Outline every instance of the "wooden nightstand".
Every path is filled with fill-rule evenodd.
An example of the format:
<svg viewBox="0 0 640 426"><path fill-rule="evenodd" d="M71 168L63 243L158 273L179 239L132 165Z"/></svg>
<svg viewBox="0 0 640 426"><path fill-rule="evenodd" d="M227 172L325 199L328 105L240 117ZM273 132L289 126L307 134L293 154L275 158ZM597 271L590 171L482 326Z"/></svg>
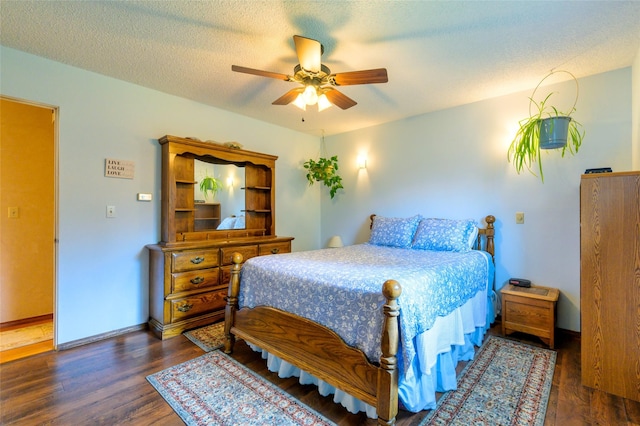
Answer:
<svg viewBox="0 0 640 426"><path fill-rule="evenodd" d="M556 305L559 295L558 289L539 286L521 287L507 285L501 289L502 301L502 334L506 335L517 331L534 335L541 338L552 350L554 347L554 332L556 316Z"/></svg>

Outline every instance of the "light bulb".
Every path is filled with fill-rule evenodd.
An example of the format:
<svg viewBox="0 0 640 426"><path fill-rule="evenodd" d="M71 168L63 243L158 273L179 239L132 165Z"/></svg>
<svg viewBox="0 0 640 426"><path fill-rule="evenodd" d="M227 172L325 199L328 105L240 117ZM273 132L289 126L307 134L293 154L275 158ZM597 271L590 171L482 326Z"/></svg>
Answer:
<svg viewBox="0 0 640 426"><path fill-rule="evenodd" d="M306 104L309 105L313 105L317 103L318 101L318 96L316 87L312 85L308 85L305 89L302 95L303 95Z"/></svg>
<svg viewBox="0 0 640 426"><path fill-rule="evenodd" d="M331 102L328 99L325 93L322 93L318 98L318 111L322 111L332 106Z"/></svg>
<svg viewBox="0 0 640 426"><path fill-rule="evenodd" d="M304 97L302 93L300 93L293 102L293 104L304 111L306 111L306 103Z"/></svg>

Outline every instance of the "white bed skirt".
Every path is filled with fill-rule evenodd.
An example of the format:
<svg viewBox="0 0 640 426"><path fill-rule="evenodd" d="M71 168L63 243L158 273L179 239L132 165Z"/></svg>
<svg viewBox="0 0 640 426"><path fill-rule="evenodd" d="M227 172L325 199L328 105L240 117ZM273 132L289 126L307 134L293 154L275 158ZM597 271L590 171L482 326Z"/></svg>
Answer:
<svg viewBox="0 0 640 426"><path fill-rule="evenodd" d="M416 412L437 407L435 392L443 392L457 388L455 368L458 362L472 360L475 352L474 346L480 346L486 332L495 319L496 313L495 309L496 295L492 290L488 296L486 291L481 291L473 298L445 317L438 317L431 329L416 337L417 354L412 363L410 368L399 380L399 394L400 406L407 411ZM280 378L299 377L300 384L315 384L322 396L333 394L333 401L342 405L352 413L365 412L369 418L377 418L375 408L307 373L254 345L249 345L252 349L262 353L262 358L267 360L267 367L272 372L277 372Z"/></svg>

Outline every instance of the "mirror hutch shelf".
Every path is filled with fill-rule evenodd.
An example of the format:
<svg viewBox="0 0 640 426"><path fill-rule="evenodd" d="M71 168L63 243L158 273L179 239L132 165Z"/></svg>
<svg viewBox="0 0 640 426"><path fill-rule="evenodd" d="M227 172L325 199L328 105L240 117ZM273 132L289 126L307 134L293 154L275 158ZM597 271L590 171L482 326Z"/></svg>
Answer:
<svg viewBox="0 0 640 426"><path fill-rule="evenodd" d="M292 237L278 237L275 232L275 170L276 156L233 148L213 143L167 135L159 139L162 153L161 213L161 242L147 245L149 252L150 307L149 327L161 339L177 336L187 330L210 324L223 319L233 253L238 252L246 259L256 256L291 252ZM224 202L196 202L195 195L198 182L195 172L197 161L221 166L234 165L240 174L244 169L244 185L235 197L243 197L242 209L227 217L240 226L224 227L222 214L226 207Z"/></svg>

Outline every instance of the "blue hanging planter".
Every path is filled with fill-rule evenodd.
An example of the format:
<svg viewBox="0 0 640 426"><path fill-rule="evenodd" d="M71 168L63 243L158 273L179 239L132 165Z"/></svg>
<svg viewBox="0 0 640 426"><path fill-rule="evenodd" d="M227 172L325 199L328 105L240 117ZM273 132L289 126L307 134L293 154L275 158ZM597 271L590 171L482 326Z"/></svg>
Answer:
<svg viewBox="0 0 640 426"><path fill-rule="evenodd" d="M556 116L554 117L549 117L541 120L540 125L540 141L539 139L540 149L554 149L563 148L567 145L567 141L569 129L569 125L572 119L567 116Z"/></svg>

